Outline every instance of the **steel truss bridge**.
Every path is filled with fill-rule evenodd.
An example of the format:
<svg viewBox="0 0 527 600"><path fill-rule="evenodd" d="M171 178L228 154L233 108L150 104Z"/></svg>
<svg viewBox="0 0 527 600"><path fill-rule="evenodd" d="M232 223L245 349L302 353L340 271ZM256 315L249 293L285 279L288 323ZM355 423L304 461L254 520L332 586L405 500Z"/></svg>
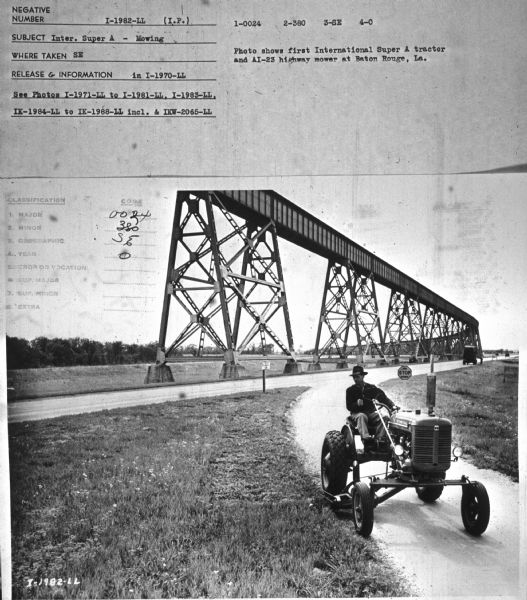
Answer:
<svg viewBox="0 0 527 600"><path fill-rule="evenodd" d="M207 342L225 354L221 377L238 377L240 373L239 356L256 338L262 348L271 341L288 357L284 372L298 372L285 284L279 250L279 237L327 259L325 282L321 288L321 306L311 369L320 369L320 359L336 357L338 367L347 367L348 357L360 363L368 355L391 361L405 355L411 360L426 360L432 355L451 358L461 358L465 345L475 346L481 358L482 351L477 320L473 317L272 190L240 190L236 191L181 191L177 194L169 255L156 363L156 367L150 370L146 381L158 381L166 378L163 369L180 347L192 338L200 337L195 354L202 356ZM389 289L390 297L386 316L380 315L376 290L379 285ZM177 325L175 338L167 344L167 333L174 313L184 317L184 323ZM282 332L275 329L279 322Z"/></svg>

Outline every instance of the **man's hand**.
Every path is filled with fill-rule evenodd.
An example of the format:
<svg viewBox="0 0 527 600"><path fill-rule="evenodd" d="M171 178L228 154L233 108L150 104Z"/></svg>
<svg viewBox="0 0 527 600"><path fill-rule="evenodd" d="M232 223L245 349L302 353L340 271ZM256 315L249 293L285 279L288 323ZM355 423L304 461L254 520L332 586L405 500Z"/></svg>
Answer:
<svg viewBox="0 0 527 600"><path fill-rule="evenodd" d="M360 407L364 406L363 405L363 399L361 398L360 397L357 401L357 405Z"/></svg>

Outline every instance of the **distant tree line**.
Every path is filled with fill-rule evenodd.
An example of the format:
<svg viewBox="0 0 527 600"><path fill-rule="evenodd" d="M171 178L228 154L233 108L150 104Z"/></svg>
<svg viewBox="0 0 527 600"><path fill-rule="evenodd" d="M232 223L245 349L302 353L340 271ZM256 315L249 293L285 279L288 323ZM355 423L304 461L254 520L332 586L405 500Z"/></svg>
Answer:
<svg viewBox="0 0 527 600"><path fill-rule="evenodd" d="M274 344L270 343L259 345L252 344L243 350L243 354L248 354L252 355L255 354L259 355L264 354L266 355L274 353ZM189 345L175 349L174 355L179 356L198 356L198 346L194 344L189 344ZM224 354L224 350L214 346L204 346L202 350L202 356L215 355Z"/></svg>
<svg viewBox="0 0 527 600"><path fill-rule="evenodd" d="M153 342L146 344L126 344L120 341L106 342L101 342L85 338L49 338L41 336L29 341L23 338L6 336L7 369L19 369L55 366L78 366L153 363L156 359L157 343ZM244 353L249 354L271 354L275 351L273 343L262 346L251 345ZM174 353L177 356L197 356L198 352L197 346L193 344L177 348ZM204 346L202 355L223 354L220 348Z"/></svg>
<svg viewBox="0 0 527 600"><path fill-rule="evenodd" d="M131 364L155 362L157 344L152 342L148 344L125 344L121 341L101 342L85 338L55 338L39 337L29 341L25 339L7 336L6 341L7 369L18 369L57 366L79 366L117 364Z"/></svg>

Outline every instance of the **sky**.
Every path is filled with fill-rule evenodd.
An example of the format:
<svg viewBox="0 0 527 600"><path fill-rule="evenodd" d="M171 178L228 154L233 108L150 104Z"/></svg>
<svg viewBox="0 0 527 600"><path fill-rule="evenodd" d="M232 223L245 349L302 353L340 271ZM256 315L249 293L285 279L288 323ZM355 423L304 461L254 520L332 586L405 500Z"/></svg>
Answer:
<svg viewBox="0 0 527 600"><path fill-rule="evenodd" d="M520 348L527 337L526 291L524 258L527 254L527 212L524 208L527 175L501 175L319 177L218 179L106 179L16 180L6 183L7 255L7 334L30 339L43 335L50 337L87 337L103 341L119 339L127 343L156 341L158 334L174 206L177 189L273 189L478 319L483 348ZM314 347L327 264L326 260L280 239L280 252L296 350ZM120 212L134 210L143 216L127 247L118 232ZM380 286L376 287L382 316L386 314L388 291ZM180 327L175 319L168 337ZM177 309L171 313L176 320L183 316Z"/></svg>

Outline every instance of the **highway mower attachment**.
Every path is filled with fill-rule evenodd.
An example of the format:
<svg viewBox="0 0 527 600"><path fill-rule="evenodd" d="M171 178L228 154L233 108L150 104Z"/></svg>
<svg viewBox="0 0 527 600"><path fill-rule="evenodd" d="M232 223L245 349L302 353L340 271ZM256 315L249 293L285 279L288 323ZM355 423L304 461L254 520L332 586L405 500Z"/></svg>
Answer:
<svg viewBox="0 0 527 600"><path fill-rule="evenodd" d="M333 508L351 510L357 533L366 537L371 534L374 522L374 508L403 490L409 488L414 488L419 499L427 503L435 502L441 495L445 486L461 486L461 515L463 524L468 533L475 536L481 535L488 526L490 511L489 497L484 485L463 475L459 480L446 479L446 471L463 453L460 447L452 448L452 425L448 419L422 414L419 409L414 411L397 409L391 412L383 405L376 403L376 409L384 425L384 436L382 440L373 440L362 443L359 433L349 416L341 431L331 431L326 434L321 452L321 482L324 495ZM382 461L386 463L384 476L360 477L360 465L372 461ZM352 479L348 484L348 476L351 471Z"/></svg>

